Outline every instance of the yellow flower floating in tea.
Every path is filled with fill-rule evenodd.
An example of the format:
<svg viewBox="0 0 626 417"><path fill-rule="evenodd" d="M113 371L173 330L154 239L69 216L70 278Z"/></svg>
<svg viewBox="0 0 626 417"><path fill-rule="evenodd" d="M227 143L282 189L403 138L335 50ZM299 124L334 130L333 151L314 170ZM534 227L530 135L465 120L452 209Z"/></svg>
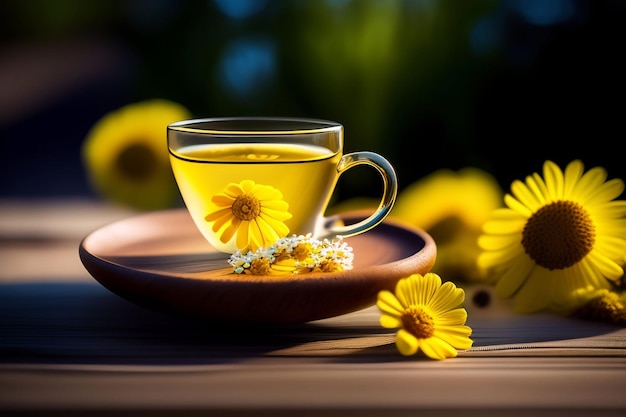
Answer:
<svg viewBox="0 0 626 417"><path fill-rule="evenodd" d="M354 256L352 248L339 237L333 240L325 239L321 240L313 238L311 234L305 235L294 235L280 239L270 246L245 253L237 252L230 257L229 262L236 274L265 275L279 275L298 274L314 272L339 272L352 269Z"/></svg>
<svg viewBox="0 0 626 417"><path fill-rule="evenodd" d="M439 275L431 272L424 275L415 274L398 281L395 288L395 294L386 290L380 291L378 295L377 306L383 313L380 319L380 324L386 328L400 328L396 334L396 345L401 355L410 356L420 352L433 359L444 359L458 356L458 350L467 350L474 344L470 337L472 332L471 328L465 324L467 317L467 311L462 307L465 297L465 292L450 281L443 283Z"/></svg>
<svg viewBox="0 0 626 417"><path fill-rule="evenodd" d="M226 243L234 239L238 250L248 249L254 251L259 248L268 247L279 239L286 236L290 230L284 222L293 216L288 210L290 205L283 199L283 194L277 189L268 185L257 184L251 180L245 180L238 184L232 182L223 190L223 194L214 195L211 200L219 209L206 215L205 220L212 224L212 230L218 234L222 243Z"/></svg>
<svg viewBox="0 0 626 417"><path fill-rule="evenodd" d="M511 186L511 194L506 194L504 201L507 207L495 210L483 228L483 234L479 239L479 244L484 252L478 258L479 265L487 271L489 281L495 284L496 294L505 299L512 299L516 310L522 312L533 312L545 309L563 310L563 306L576 307L574 294L581 289L609 290L616 287L623 274L622 264L626 246L626 201L614 200L624 191L624 182L618 178L606 181L607 173L602 167L595 167L585 173L582 161L576 160L568 164L564 172L552 161L545 161L543 168L543 178L537 172L526 178L526 182L514 181Z"/></svg>
<svg viewBox="0 0 626 417"><path fill-rule="evenodd" d="M95 124L88 133L82 147L82 157L91 184L97 192L110 201L141 210L152 210L170 208L179 203L180 195L171 169L167 149L164 144L166 127L169 123L190 117L189 110L178 104L167 100L153 99L127 105L106 115Z"/></svg>

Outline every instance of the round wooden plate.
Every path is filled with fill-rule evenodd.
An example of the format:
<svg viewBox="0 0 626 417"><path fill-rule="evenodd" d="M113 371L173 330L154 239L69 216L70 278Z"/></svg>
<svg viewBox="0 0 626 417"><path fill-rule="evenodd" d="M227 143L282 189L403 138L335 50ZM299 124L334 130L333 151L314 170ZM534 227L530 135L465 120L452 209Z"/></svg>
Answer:
<svg viewBox="0 0 626 417"><path fill-rule="evenodd" d="M80 258L87 271L100 283L114 293L134 303L159 310L219 320L265 323L301 323L348 313L373 305L380 290L387 289L392 290L399 279L415 273L424 274L432 269L436 256L436 246L432 238L425 232L388 219L370 231L344 240L353 248L354 256L353 269L337 273L318 273L283 276L258 276L234 274L227 261L229 254L220 253L205 240L195 226L186 209L174 209L147 213L113 223L96 230L84 238L79 247ZM347 225L367 217L369 213L351 212L340 216Z"/></svg>

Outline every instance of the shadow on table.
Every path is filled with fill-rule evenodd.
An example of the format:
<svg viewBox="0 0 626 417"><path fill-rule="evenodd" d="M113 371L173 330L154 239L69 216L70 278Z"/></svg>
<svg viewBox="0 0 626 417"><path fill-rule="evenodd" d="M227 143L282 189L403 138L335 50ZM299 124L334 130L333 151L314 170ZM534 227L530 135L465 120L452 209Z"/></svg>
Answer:
<svg viewBox="0 0 626 417"><path fill-rule="evenodd" d="M392 361L405 360L397 352L394 345L394 331L380 327L378 323L379 312L372 308L338 317L297 325L270 326L266 325L216 322L172 315L138 306L123 299L96 283L46 283L0 284L0 363L146 364L203 364L226 363L258 358L308 357L334 361ZM521 344L589 337L613 331L615 326L557 317L511 315L506 317L483 317L472 323L474 347L503 344Z"/></svg>

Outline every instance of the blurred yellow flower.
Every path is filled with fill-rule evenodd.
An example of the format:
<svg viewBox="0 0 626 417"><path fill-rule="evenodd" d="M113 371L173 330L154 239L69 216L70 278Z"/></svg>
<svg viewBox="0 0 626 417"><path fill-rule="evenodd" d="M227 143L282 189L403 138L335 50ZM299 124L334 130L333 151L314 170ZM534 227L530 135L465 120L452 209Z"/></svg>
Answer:
<svg viewBox="0 0 626 417"><path fill-rule="evenodd" d="M166 132L167 125L172 122L187 119L191 116L188 110L179 104L161 99L154 99L127 105L104 116L89 130L82 147L82 158L91 184L101 196L113 202L141 210L153 210L173 207L179 201L180 197L170 165L167 147Z"/></svg>
<svg viewBox="0 0 626 417"><path fill-rule="evenodd" d="M618 325L626 325L626 290L614 291L610 291L606 289L595 289L588 287L579 290L572 294L572 301L568 307L574 307L574 311L568 308L564 312L578 318L589 320L609 322Z"/></svg>
<svg viewBox="0 0 626 417"><path fill-rule="evenodd" d="M626 252L626 201L614 200L624 191L624 182L618 178L606 181L607 173L602 167L595 167L585 173L583 164L579 159L568 164L564 172L553 161L545 161L543 168L543 178L537 173L527 176L525 183L516 179L511 186L511 194L506 194L504 200L507 208L497 209L485 224L478 244L485 251L478 257L479 265L487 270L488 282L495 283L496 294L503 299L511 299L518 312L533 312L545 309L558 310L576 300L572 296L580 289L609 289L619 281L623 274L621 263Z"/></svg>
<svg viewBox="0 0 626 417"><path fill-rule="evenodd" d="M254 251L263 247L268 247L289 233L289 228L284 222L293 216L288 212L289 204L283 200L283 194L277 189L268 185L257 184L251 180L245 180L238 184L232 182L224 189L223 194L213 195L212 202L219 208L205 216L206 221L213 224L212 228L213 232L219 232L222 243L227 243L234 238L238 250L248 249Z"/></svg>
<svg viewBox="0 0 626 417"><path fill-rule="evenodd" d="M478 281L483 277L475 262L480 252L477 242L482 226L494 209L502 206L503 191L496 180L489 174L477 168L467 167L456 172L446 169L438 170L406 187L399 195L391 213L392 216L428 232L437 243L437 259L432 271L453 281Z"/></svg>
<svg viewBox="0 0 626 417"><path fill-rule="evenodd" d="M426 273L425 275L415 274L397 281L395 294L386 290L380 291L378 295L377 306L383 313L380 319L380 324L386 328L399 328L396 337L396 346L401 354L407 356L413 355L420 351L432 359L444 359L458 356L458 349L469 349L473 343L470 337L472 329L465 325L467 317L467 312L462 306L465 296L464 289L456 287L454 283L449 281L442 284L442 279L435 273Z"/></svg>

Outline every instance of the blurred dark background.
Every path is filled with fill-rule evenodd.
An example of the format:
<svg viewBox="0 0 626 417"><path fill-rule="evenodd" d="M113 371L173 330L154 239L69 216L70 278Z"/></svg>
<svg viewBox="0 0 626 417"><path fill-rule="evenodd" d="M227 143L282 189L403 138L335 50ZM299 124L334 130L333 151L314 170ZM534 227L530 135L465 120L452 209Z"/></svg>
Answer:
<svg viewBox="0 0 626 417"><path fill-rule="evenodd" d="M397 169L401 188L437 169L476 166L493 174L507 191L511 181L540 170L544 160L550 159L562 166L578 157L589 167L600 165L608 169L609 178L626 178L621 148L624 144L626 1L617 0L227 0L180 1L154 0L25 0L0 2L0 134L1 146L0 197L41 197L92 196L80 158L80 146L91 126L103 115L126 104L150 98L166 98L184 105L197 117L249 115L294 116L330 119L345 124L347 151L369 149L385 155ZM366 169L340 183L341 196L375 195Z"/></svg>

